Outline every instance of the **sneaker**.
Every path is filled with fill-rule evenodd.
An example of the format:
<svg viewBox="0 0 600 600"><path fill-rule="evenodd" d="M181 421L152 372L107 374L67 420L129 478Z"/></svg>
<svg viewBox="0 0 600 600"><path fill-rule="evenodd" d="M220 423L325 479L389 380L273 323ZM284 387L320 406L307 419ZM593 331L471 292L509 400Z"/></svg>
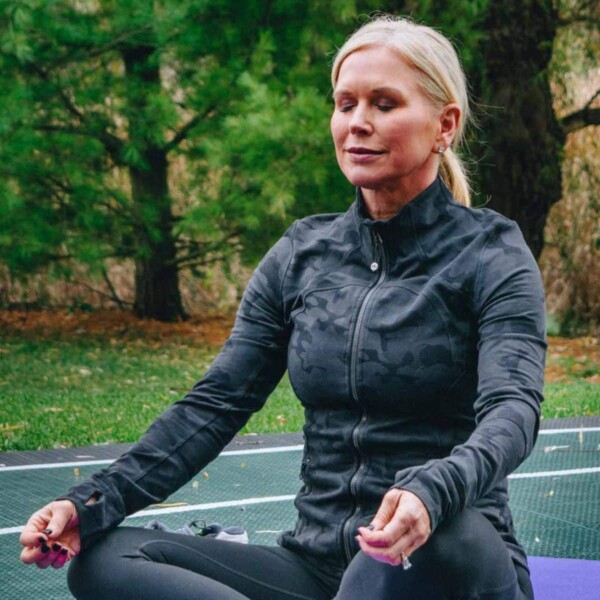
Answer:
<svg viewBox="0 0 600 600"><path fill-rule="evenodd" d="M226 541L248 544L249 540L246 530L240 526L223 527L220 523L215 523L207 525L205 521L198 519L184 525L180 529L174 530L158 520L152 520L143 527L149 529L153 529L187 535L195 535L203 537L211 537Z"/></svg>
<svg viewBox="0 0 600 600"><path fill-rule="evenodd" d="M239 543L248 544L249 540L246 530L240 526L235 526L223 527L220 523L207 524L202 520L192 521L187 527L192 528L196 527L199 530L194 534L203 537L213 537L217 539Z"/></svg>

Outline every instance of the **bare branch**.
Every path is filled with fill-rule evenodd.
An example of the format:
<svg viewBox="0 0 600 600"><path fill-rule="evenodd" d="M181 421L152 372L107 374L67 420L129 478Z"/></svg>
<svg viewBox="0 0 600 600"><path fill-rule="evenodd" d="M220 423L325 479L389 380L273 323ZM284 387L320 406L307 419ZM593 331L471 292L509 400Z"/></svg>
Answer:
<svg viewBox="0 0 600 600"><path fill-rule="evenodd" d="M33 71L39 75L42 79L53 86L58 93L67 111L79 121L84 123L84 114L75 106L62 87L53 81L49 73L41 67L34 63L29 63Z"/></svg>
<svg viewBox="0 0 600 600"><path fill-rule="evenodd" d="M121 139L105 131L94 132L84 127L70 127L59 125L53 125L39 124L33 128L39 131L55 132L94 138L98 140L103 145L110 156L114 164L118 166L126 166L121 157L123 143Z"/></svg>
<svg viewBox="0 0 600 600"><path fill-rule="evenodd" d="M95 46L92 44L67 42L63 42L63 47L69 51L69 52L55 62L59 66L71 63L77 61L86 60L100 57L112 51L121 49L130 38L135 36L152 30L153 25L145 25L140 28L125 32L118 36L113 38L105 44L100 46Z"/></svg>
<svg viewBox="0 0 600 600"><path fill-rule="evenodd" d="M105 282L111 293L112 299L118 306L121 310L125 310L125 306L123 301L118 295L108 275L108 273L105 267L102 267L102 272L103 278Z"/></svg>
<svg viewBox="0 0 600 600"><path fill-rule="evenodd" d="M566 135L589 126L596 126L600 125L600 108L585 108L575 111L563 117L560 122Z"/></svg>
<svg viewBox="0 0 600 600"><path fill-rule="evenodd" d="M191 266L200 266L214 263L222 259L234 249L227 246L232 240L240 236L241 230L235 230L217 241L202 243L184 240L179 240L180 246L184 245L190 249L183 255L171 262L179 268L188 268Z"/></svg>
<svg viewBox="0 0 600 600"><path fill-rule="evenodd" d="M211 264L219 262L225 257L223 256L217 256L209 258L194 260L177 262L178 269L180 270L199 267L205 267Z"/></svg>
<svg viewBox="0 0 600 600"><path fill-rule="evenodd" d="M83 287L102 297L108 298L119 305L119 308L124 308L122 307L126 304L132 307L133 303L132 302L121 300L123 299L118 299L114 297L110 294L108 294L100 290L98 290L86 283L78 280L73 280L72 283Z"/></svg>
<svg viewBox="0 0 600 600"><path fill-rule="evenodd" d="M593 95L586 104L584 108L589 108L600 95L600 87Z"/></svg>
<svg viewBox="0 0 600 600"><path fill-rule="evenodd" d="M173 137L170 141L165 144L164 151L168 153L180 144L188 135L193 128L204 119L212 116L217 107L216 105L212 105L202 114L197 114L188 121Z"/></svg>

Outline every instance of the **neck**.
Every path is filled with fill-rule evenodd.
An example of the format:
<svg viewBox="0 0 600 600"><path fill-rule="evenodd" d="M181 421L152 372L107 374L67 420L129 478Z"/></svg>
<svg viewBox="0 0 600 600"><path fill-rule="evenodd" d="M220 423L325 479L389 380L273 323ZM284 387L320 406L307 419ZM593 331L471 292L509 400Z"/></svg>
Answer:
<svg viewBox="0 0 600 600"><path fill-rule="evenodd" d="M390 218L395 215L414 198L433 183L437 176L437 172L435 175L417 183L411 182L404 184L404 182L391 188L383 188L373 189L361 188L361 192L363 197L366 209L370 217L374 220L382 220Z"/></svg>

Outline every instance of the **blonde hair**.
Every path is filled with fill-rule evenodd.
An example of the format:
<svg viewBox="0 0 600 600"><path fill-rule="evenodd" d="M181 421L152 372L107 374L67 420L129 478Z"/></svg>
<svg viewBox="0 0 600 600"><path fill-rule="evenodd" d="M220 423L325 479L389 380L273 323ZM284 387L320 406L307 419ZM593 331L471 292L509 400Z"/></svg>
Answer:
<svg viewBox="0 0 600 600"><path fill-rule="evenodd" d="M433 29L416 23L407 18L382 15L369 21L350 36L335 56L332 68L332 86L335 88L342 63L350 54L366 47L385 46L392 49L419 74L421 88L438 110L451 103L456 103L461 111L461 116L455 136L451 144L441 156L440 171L442 179L456 200L466 206L470 206L471 190L466 168L455 149L459 147L464 137L465 127L470 118L469 100L468 96L466 78L455 50L451 43L444 35Z"/></svg>

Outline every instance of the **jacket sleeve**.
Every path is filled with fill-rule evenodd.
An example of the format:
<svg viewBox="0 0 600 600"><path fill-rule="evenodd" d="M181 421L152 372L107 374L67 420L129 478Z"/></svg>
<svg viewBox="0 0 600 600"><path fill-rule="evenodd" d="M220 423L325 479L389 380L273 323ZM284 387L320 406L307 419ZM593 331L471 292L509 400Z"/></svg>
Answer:
<svg viewBox="0 0 600 600"><path fill-rule="evenodd" d="M432 531L443 521L476 502L519 466L532 450L537 436L543 391L544 366L546 345L544 292L538 268L515 222L503 220L490 234L480 253L474 284L473 301L478 330L478 385L475 403L476 427L466 442L455 447L448 457L429 461L423 465L397 472L394 487L406 489L416 494L425 503L431 518Z"/></svg>
<svg viewBox="0 0 600 600"><path fill-rule="evenodd" d="M286 270L293 252L292 227L267 254L256 269L244 293L230 337L206 374L183 399L175 403L156 419L137 444L115 462L83 483L71 488L63 498L73 501L78 511L82 544L84 548L99 534L119 524L125 517L152 503L160 502L185 483L214 458L243 426L254 412L260 409L285 372L289 332L283 312L282 291ZM86 501L93 497L97 499L96 503L87 506Z"/></svg>

